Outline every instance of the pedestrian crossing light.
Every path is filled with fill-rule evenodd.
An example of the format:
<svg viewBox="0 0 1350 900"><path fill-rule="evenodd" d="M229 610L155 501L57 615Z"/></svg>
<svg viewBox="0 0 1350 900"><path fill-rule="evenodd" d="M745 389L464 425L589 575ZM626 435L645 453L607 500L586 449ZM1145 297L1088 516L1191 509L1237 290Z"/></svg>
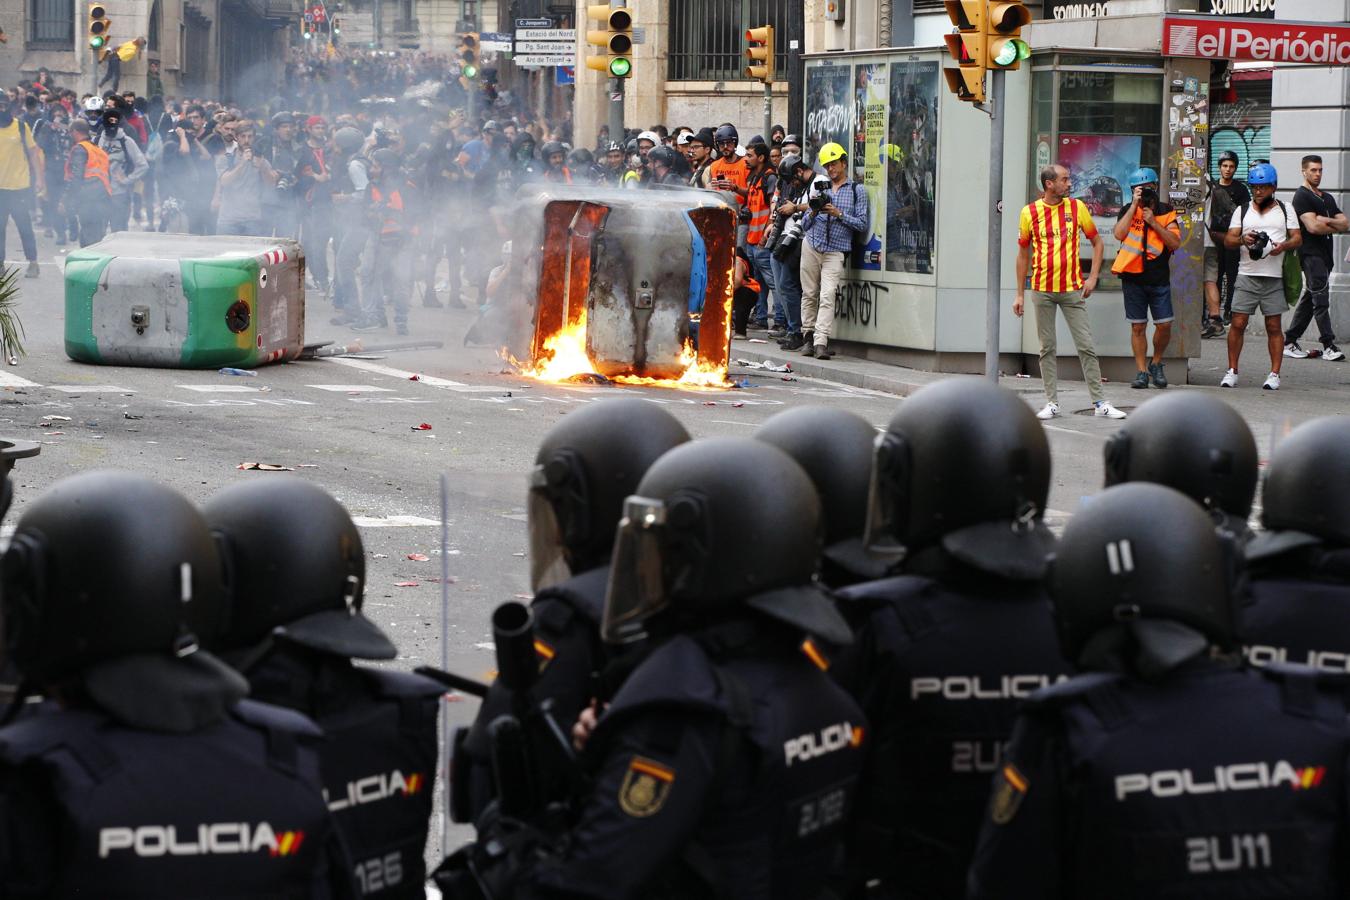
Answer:
<svg viewBox="0 0 1350 900"><path fill-rule="evenodd" d="M980 104L985 100L984 80L987 62L986 49L986 17L988 0L944 0L944 6L948 16L955 27L953 33L943 36L952 58L958 63L958 68L944 68L944 76L950 89L960 100ZM1005 3L996 5L1011 6L1020 4Z"/></svg>
<svg viewBox="0 0 1350 900"><path fill-rule="evenodd" d="M1030 46L1020 36L1022 26L1031 23L1031 13L1022 2L989 2L985 19L986 33L985 41L989 67L1002 70L1018 70L1021 61L1031 56Z"/></svg>
<svg viewBox="0 0 1350 900"><path fill-rule="evenodd" d="M479 70L480 38L478 32L470 32L460 35L460 68L462 78L471 80L477 77Z"/></svg>
<svg viewBox="0 0 1350 900"><path fill-rule="evenodd" d="M96 51L100 51L106 47L108 43L111 22L107 17L107 7L102 3L90 3L88 7L88 40L90 48Z"/></svg>
<svg viewBox="0 0 1350 900"><path fill-rule="evenodd" d="M761 27L746 29L745 38L749 45L745 51L745 55L750 61L743 71L746 77L758 80L766 84L772 84L774 77L774 28L770 24Z"/></svg>
<svg viewBox="0 0 1350 900"><path fill-rule="evenodd" d="M587 30L586 42L600 48L600 53L586 57L586 67L606 73L612 78L629 78L632 70L632 50L633 46L632 15L622 0L616 0L611 4L595 4L587 6L587 18L596 21L600 27Z"/></svg>

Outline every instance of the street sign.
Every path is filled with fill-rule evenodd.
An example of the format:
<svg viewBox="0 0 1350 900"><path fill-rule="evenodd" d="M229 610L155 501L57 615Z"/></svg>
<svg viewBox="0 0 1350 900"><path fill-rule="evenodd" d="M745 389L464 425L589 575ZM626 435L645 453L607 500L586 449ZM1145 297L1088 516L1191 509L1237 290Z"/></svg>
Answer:
<svg viewBox="0 0 1350 900"><path fill-rule="evenodd" d="M1296 27L1279 21L1239 20L1167 15L1163 23L1163 56L1270 62L1289 62L1344 66L1350 63L1350 26L1334 23L1298 23Z"/></svg>
<svg viewBox="0 0 1350 900"><path fill-rule="evenodd" d="M506 52L512 52L512 33L479 32L480 48L485 51Z"/></svg>
<svg viewBox="0 0 1350 900"><path fill-rule="evenodd" d="M513 56L512 62L519 67L572 66L576 66L576 54L574 50L566 53L534 53L526 54L518 53Z"/></svg>
<svg viewBox="0 0 1350 900"><path fill-rule="evenodd" d="M517 29L515 36L516 41L550 41L575 43L577 39L577 29L549 28L529 28L527 29Z"/></svg>
<svg viewBox="0 0 1350 900"><path fill-rule="evenodd" d="M569 42L538 41L526 40L516 40L514 52L518 54L543 53L571 53L575 56L575 46Z"/></svg>
<svg viewBox="0 0 1350 900"><path fill-rule="evenodd" d="M547 18L517 18L515 21L515 27L518 31L520 29L541 28L550 28L555 24L554 20Z"/></svg>
<svg viewBox="0 0 1350 900"><path fill-rule="evenodd" d="M575 66L559 66L554 68L555 74L555 84L559 86L571 85L575 84Z"/></svg>

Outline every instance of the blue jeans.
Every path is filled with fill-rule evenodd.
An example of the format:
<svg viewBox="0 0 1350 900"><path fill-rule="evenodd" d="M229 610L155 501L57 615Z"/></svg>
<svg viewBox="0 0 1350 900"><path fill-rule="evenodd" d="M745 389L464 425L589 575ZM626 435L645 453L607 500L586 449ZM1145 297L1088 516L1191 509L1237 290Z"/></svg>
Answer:
<svg viewBox="0 0 1350 900"><path fill-rule="evenodd" d="M767 321L768 313L768 296L770 291L774 291L776 282L772 268L772 255L770 251L762 249L757 245L747 245L746 250L754 269L754 276L759 282L761 287L752 318L754 322ZM775 315L775 323L780 324L777 319Z"/></svg>
<svg viewBox="0 0 1350 900"><path fill-rule="evenodd" d="M771 258L777 304L775 320L780 310L786 319L786 328L789 335L799 333L801 329L801 306L802 288L795 254L789 258L787 262L780 261L769 254Z"/></svg>

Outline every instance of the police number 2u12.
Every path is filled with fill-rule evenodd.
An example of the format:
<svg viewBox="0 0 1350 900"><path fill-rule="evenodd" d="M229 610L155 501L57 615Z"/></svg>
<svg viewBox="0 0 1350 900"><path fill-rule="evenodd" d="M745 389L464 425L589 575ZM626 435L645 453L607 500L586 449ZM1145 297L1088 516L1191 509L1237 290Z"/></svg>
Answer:
<svg viewBox="0 0 1350 900"><path fill-rule="evenodd" d="M1186 842L1188 857L1188 871L1193 874L1202 874L1269 869L1272 864L1271 843L1267 833L1250 834L1188 838Z"/></svg>
<svg viewBox="0 0 1350 900"><path fill-rule="evenodd" d="M399 884L404 879L400 852L393 852L360 862L355 866L355 873L363 895L368 895Z"/></svg>

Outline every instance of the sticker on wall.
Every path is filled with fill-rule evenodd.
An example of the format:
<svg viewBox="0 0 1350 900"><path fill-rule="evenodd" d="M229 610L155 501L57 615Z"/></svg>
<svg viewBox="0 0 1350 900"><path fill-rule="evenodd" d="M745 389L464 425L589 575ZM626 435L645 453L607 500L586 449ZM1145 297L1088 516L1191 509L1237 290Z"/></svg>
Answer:
<svg viewBox="0 0 1350 900"><path fill-rule="evenodd" d="M1194 94L1198 93L1200 89L1199 79L1193 76L1185 78L1185 90L1187 93Z"/></svg>
<svg viewBox="0 0 1350 900"><path fill-rule="evenodd" d="M259 275L259 286L261 290L266 290L268 283L268 270L265 268L261 268Z"/></svg>

